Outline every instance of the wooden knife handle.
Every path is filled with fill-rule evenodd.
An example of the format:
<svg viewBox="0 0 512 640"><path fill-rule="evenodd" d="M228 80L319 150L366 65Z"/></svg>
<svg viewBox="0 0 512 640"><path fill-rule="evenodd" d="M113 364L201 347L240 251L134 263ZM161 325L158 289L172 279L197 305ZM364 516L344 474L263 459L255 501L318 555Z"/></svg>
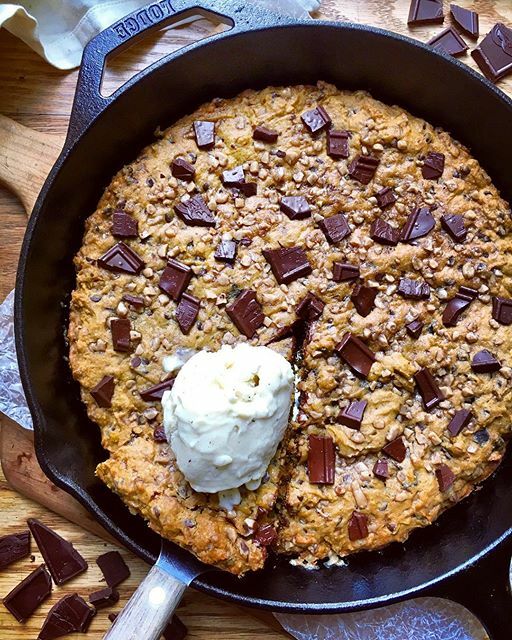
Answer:
<svg viewBox="0 0 512 640"><path fill-rule="evenodd" d="M41 188L60 152L62 147L62 142L59 137L35 131L20 124L0 114L0 182L19 197L28 215L30 215Z"/></svg>

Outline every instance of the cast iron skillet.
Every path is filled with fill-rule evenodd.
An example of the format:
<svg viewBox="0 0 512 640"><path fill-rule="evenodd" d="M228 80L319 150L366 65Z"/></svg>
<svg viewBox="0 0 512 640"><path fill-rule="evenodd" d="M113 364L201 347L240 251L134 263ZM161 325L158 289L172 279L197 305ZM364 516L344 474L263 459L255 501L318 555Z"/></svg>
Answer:
<svg viewBox="0 0 512 640"><path fill-rule="evenodd" d="M66 144L37 200L23 244L16 288L16 335L21 376L34 420L38 460L49 478L80 501L104 527L135 553L152 563L159 549L159 540L138 517L132 516L119 500L93 475L97 463L105 458L97 427L88 419L68 366L64 335L69 297L75 281L72 259L81 242L84 220L92 211L113 174L151 140L157 125L168 125L214 96L233 96L246 87L315 82L320 78L348 89L368 89L375 98L400 105L435 124L443 126L471 148L507 199L512 201L512 175L509 156L512 145L512 102L501 92L464 65L413 40L378 29L359 25L309 21L297 22L255 10L247 1L225 0L210 3L195 0L165 0L138 11L94 38L85 51ZM493 477L478 491L442 516L436 524L415 532L404 545L393 544L380 552L362 553L350 558L347 566L310 571L292 567L284 560L240 580L224 572L209 572L194 580L195 587L210 594L246 605L288 612L341 612L375 607L418 595L445 595L462 602L483 619L495 640L509 638L512 627L512 603L507 599L509 561L512 550L512 460L509 454ZM106 55L156 25L162 26L199 8L210 9L233 28L169 55L142 72L107 99L100 95L100 80ZM176 560L186 564L191 556L176 546Z"/></svg>

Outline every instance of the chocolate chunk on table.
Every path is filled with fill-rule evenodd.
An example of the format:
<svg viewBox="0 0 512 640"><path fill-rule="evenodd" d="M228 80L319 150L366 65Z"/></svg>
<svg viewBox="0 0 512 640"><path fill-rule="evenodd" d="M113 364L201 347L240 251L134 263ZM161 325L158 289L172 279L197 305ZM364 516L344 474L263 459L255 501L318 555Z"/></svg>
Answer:
<svg viewBox="0 0 512 640"><path fill-rule="evenodd" d="M308 292L306 295L296 307L296 313L299 318L311 321L319 318L322 313L325 306L325 303L312 293Z"/></svg>
<svg viewBox="0 0 512 640"><path fill-rule="evenodd" d="M214 227L216 223L215 218L201 195L195 195L185 202L181 202L174 207L174 209L178 217L186 224L190 226L195 226Z"/></svg>
<svg viewBox="0 0 512 640"><path fill-rule="evenodd" d="M435 472L439 487L440 491L444 492L451 488L453 484L455 479L455 475L452 471L446 464L442 463L436 470Z"/></svg>
<svg viewBox="0 0 512 640"><path fill-rule="evenodd" d="M459 409L454 415L448 424L447 428L452 437L457 436L463 429L467 427L473 418L474 417L471 411L466 409Z"/></svg>
<svg viewBox="0 0 512 640"><path fill-rule="evenodd" d="M464 219L462 215L454 214L446 214L441 216L441 226L450 236L456 243L463 243L467 236L467 230L464 223Z"/></svg>
<svg viewBox="0 0 512 640"><path fill-rule="evenodd" d="M494 296L492 299L492 318L499 323L507 326L512 324L512 298L507 298Z"/></svg>
<svg viewBox="0 0 512 640"><path fill-rule="evenodd" d="M109 586L100 590L94 592L89 595L89 602L97 609L107 607L116 604L119 600L119 592Z"/></svg>
<svg viewBox="0 0 512 640"><path fill-rule="evenodd" d="M233 264L235 260L237 252L237 242L233 240L221 240L217 246L214 255L215 260L228 263Z"/></svg>
<svg viewBox="0 0 512 640"><path fill-rule="evenodd" d="M334 158L349 158L349 141L350 135L349 131L329 129L327 132L327 154Z"/></svg>
<svg viewBox="0 0 512 640"><path fill-rule="evenodd" d="M435 49L453 56L460 56L468 50L468 46L461 36L457 32L453 27L448 27L432 38L426 43Z"/></svg>
<svg viewBox="0 0 512 640"><path fill-rule="evenodd" d="M414 280L407 278L401 278L398 285L397 292L404 297L417 300L422 300L430 298L430 288L427 283Z"/></svg>
<svg viewBox="0 0 512 640"><path fill-rule="evenodd" d="M387 460L382 459L378 459L375 463L373 467L373 474L378 478L384 481L389 477L389 471L388 464Z"/></svg>
<svg viewBox="0 0 512 640"><path fill-rule="evenodd" d="M477 38L479 34L479 14L476 12L459 6L454 4L450 4L450 12L454 21L465 33L474 38Z"/></svg>
<svg viewBox="0 0 512 640"><path fill-rule="evenodd" d="M342 212L329 217L325 218L318 223L320 228L323 232L327 240L331 244L336 244L342 240L350 234L350 228L344 214Z"/></svg>
<svg viewBox="0 0 512 640"><path fill-rule="evenodd" d="M501 363L491 352L486 349L483 349L475 354L471 363L471 370L477 373L491 373L499 371L501 368Z"/></svg>
<svg viewBox="0 0 512 640"><path fill-rule="evenodd" d="M175 378L171 378L150 387L144 390L140 391L140 395L143 400L147 402L154 401L160 401L162 398L165 391L171 389L175 381Z"/></svg>
<svg viewBox="0 0 512 640"><path fill-rule="evenodd" d="M188 286L192 277L193 273L192 269L188 266L174 259L169 259L165 268L160 277L159 283L159 287L163 292L171 297L175 301L179 299Z"/></svg>
<svg viewBox="0 0 512 640"><path fill-rule="evenodd" d="M43 564L33 571L2 599L3 604L8 610L19 622L23 622L29 618L39 606L43 602L50 596L52 588L51 578Z"/></svg>
<svg viewBox="0 0 512 640"><path fill-rule="evenodd" d="M30 553L30 531L24 531L19 533L11 534L0 537L0 570L6 567L10 564L29 555Z"/></svg>
<svg viewBox="0 0 512 640"><path fill-rule="evenodd" d="M355 373L367 379L372 366L375 361L375 357L373 353L360 338L348 332L343 337L341 341L335 348L338 354Z"/></svg>
<svg viewBox="0 0 512 640"><path fill-rule="evenodd" d="M512 30L501 23L497 23L474 50L470 53L486 77L494 83L512 71Z"/></svg>
<svg viewBox="0 0 512 640"><path fill-rule="evenodd" d="M408 333L412 338L417 339L420 335L422 331L424 324L424 323L418 320L414 320L407 324L406 325L406 329Z"/></svg>
<svg viewBox="0 0 512 640"><path fill-rule="evenodd" d="M88 567L86 560L81 556L71 543L63 538L54 531L36 519L27 519L28 525L49 570L54 581L57 585L61 585L78 575L86 571Z"/></svg>
<svg viewBox="0 0 512 640"><path fill-rule="evenodd" d="M112 218L111 232L114 237L129 238L138 237L138 223L133 217L126 213L121 211L117 211L113 213Z"/></svg>
<svg viewBox="0 0 512 640"><path fill-rule="evenodd" d="M272 545L277 539L277 534L276 530L272 524L266 523L268 524L257 525L256 531L255 531L253 539L257 542L262 546L267 547Z"/></svg>
<svg viewBox="0 0 512 640"><path fill-rule="evenodd" d="M245 289L239 294L235 300L226 306L226 312L241 333L250 339L262 325L265 317L260 304L257 299L255 291L249 289Z"/></svg>
<svg viewBox="0 0 512 640"><path fill-rule="evenodd" d="M307 464L309 481L314 484L333 484L335 480L335 449L333 439L328 436L320 436L310 435L308 439L309 448L308 451L308 460Z"/></svg>
<svg viewBox="0 0 512 640"><path fill-rule="evenodd" d="M302 114L301 119L305 126L306 126L310 133L315 134L319 133L322 130L331 126L332 122L330 117L326 111L322 106L317 106L317 107Z"/></svg>
<svg viewBox="0 0 512 640"><path fill-rule="evenodd" d="M333 262L333 280L336 282L345 282L354 280L359 278L360 272L359 266L347 263Z"/></svg>
<svg viewBox="0 0 512 640"><path fill-rule="evenodd" d="M445 161L445 155L438 152L429 152L424 159L422 169L421 167L423 179L436 180L441 177L444 171Z"/></svg>
<svg viewBox="0 0 512 640"><path fill-rule="evenodd" d="M379 164L379 159L373 156L367 155L369 156L360 155L351 162L348 168L349 175L364 185L368 185L373 178Z"/></svg>
<svg viewBox="0 0 512 640"><path fill-rule="evenodd" d="M182 294L176 310L176 319L181 330L184 335L189 333L197 318L200 308L200 300L192 295L185 293Z"/></svg>
<svg viewBox="0 0 512 640"><path fill-rule="evenodd" d="M210 121L194 121L193 125L196 142L198 148L207 150L212 148L215 144L215 123Z"/></svg>
<svg viewBox="0 0 512 640"><path fill-rule="evenodd" d="M366 538L368 535L368 519L366 515L356 511L354 511L351 516L348 523L348 533L350 541L355 541Z"/></svg>
<svg viewBox="0 0 512 640"><path fill-rule="evenodd" d="M263 142L274 143L278 140L278 132L261 125L254 128L253 135L253 139L258 140Z"/></svg>
<svg viewBox="0 0 512 640"><path fill-rule="evenodd" d="M106 375L89 391L99 407L106 408L111 408L111 402L115 388L115 380L113 376L109 375Z"/></svg>
<svg viewBox="0 0 512 640"><path fill-rule="evenodd" d="M395 192L389 187L384 187L375 194L375 197L377 201L379 208L384 209L392 205L397 201L397 197Z"/></svg>
<svg viewBox="0 0 512 640"><path fill-rule="evenodd" d="M368 403L364 400L352 400L340 413L338 417L338 422L352 429L359 430L361 427L363 417Z"/></svg>
<svg viewBox="0 0 512 640"><path fill-rule="evenodd" d="M400 234L399 230L393 227L388 223L380 218L376 218L370 227L370 237L377 243L388 246L396 246L399 240Z"/></svg>
<svg viewBox="0 0 512 640"><path fill-rule="evenodd" d="M181 180L189 182L193 180L195 175L195 167L190 163L183 158L179 157L173 160L171 164L171 172L174 177Z"/></svg>
<svg viewBox="0 0 512 640"><path fill-rule="evenodd" d="M409 215L400 233L400 240L403 242L408 242L428 235L435 225L435 220L429 208L427 207L416 207Z"/></svg>
<svg viewBox="0 0 512 640"><path fill-rule="evenodd" d="M444 326L452 327L456 325L462 313L473 301L477 297L478 293L476 290L462 286L454 297L449 300L443 312L442 321Z"/></svg>
<svg viewBox="0 0 512 640"><path fill-rule="evenodd" d="M95 613L95 610L88 606L86 602L76 593L65 596L50 609L37 640L52 640L74 632L86 632Z"/></svg>
<svg viewBox="0 0 512 640"><path fill-rule="evenodd" d="M125 318L115 318L110 321L110 326L112 338L113 349L118 352L131 352L131 347L130 335L131 329L131 323L129 319Z"/></svg>
<svg viewBox="0 0 512 640"><path fill-rule="evenodd" d="M162 634L164 640L184 640L188 633L188 629L178 616L174 615L171 620L171 621L165 628Z"/></svg>
<svg viewBox="0 0 512 640"><path fill-rule="evenodd" d="M442 0L411 0L410 8L407 23L410 25L442 24L444 20L443 7Z"/></svg>
<svg viewBox="0 0 512 640"><path fill-rule="evenodd" d="M263 254L270 265L273 273L279 284L288 284L297 279L308 275L313 271L304 250L300 247L284 247L276 249L264 249Z"/></svg>
<svg viewBox="0 0 512 640"><path fill-rule="evenodd" d="M359 283L355 285L350 298L356 309L359 314L364 317L368 316L374 308L375 299L378 293L378 289L374 287L370 287Z"/></svg>
<svg viewBox="0 0 512 640"><path fill-rule="evenodd" d="M301 196L283 196L280 202L280 210L288 216L291 220L304 219L310 217L311 211L309 204L305 197Z"/></svg>
<svg viewBox="0 0 512 640"><path fill-rule="evenodd" d="M114 588L130 576L130 571L121 555L118 551L111 551L101 555L97 558L96 562L105 578L106 582L109 587Z"/></svg>
<svg viewBox="0 0 512 640"><path fill-rule="evenodd" d="M145 266L145 264L138 254L122 241L110 248L110 249L97 260L98 265L103 268L112 272L134 274L139 274Z"/></svg>
<svg viewBox="0 0 512 640"><path fill-rule="evenodd" d="M398 462L402 462L406 456L406 447L402 436L398 436L397 438L388 443L383 447L382 452L393 459Z"/></svg>
<svg viewBox="0 0 512 640"><path fill-rule="evenodd" d="M413 375L418 390L422 398L425 410L429 411L437 406L445 398L432 374L428 368L424 367Z"/></svg>

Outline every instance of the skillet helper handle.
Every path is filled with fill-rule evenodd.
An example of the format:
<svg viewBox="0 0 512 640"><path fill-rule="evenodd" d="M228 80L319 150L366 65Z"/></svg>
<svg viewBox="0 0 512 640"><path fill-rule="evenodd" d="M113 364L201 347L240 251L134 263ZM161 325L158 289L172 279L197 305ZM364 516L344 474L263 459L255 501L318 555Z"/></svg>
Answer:
<svg viewBox="0 0 512 640"><path fill-rule="evenodd" d="M142 640L158 640L178 605L186 588L185 584L179 581L156 565L154 565L118 616L110 629L104 637L104 640Z"/></svg>

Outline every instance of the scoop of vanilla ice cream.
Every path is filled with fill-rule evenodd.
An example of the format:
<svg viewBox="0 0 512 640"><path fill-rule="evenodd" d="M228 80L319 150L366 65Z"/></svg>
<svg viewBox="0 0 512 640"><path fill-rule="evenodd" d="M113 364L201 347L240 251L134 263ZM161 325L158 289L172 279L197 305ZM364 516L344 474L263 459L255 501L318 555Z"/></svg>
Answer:
<svg viewBox="0 0 512 640"><path fill-rule="evenodd" d="M269 348L241 343L234 347L225 345L217 352L201 351L191 357L179 370L172 389L165 392L162 401L166 434L180 469L195 491L212 493L235 489L247 483L256 486L264 475L286 430L292 398L294 375L290 363L282 356Z"/></svg>

